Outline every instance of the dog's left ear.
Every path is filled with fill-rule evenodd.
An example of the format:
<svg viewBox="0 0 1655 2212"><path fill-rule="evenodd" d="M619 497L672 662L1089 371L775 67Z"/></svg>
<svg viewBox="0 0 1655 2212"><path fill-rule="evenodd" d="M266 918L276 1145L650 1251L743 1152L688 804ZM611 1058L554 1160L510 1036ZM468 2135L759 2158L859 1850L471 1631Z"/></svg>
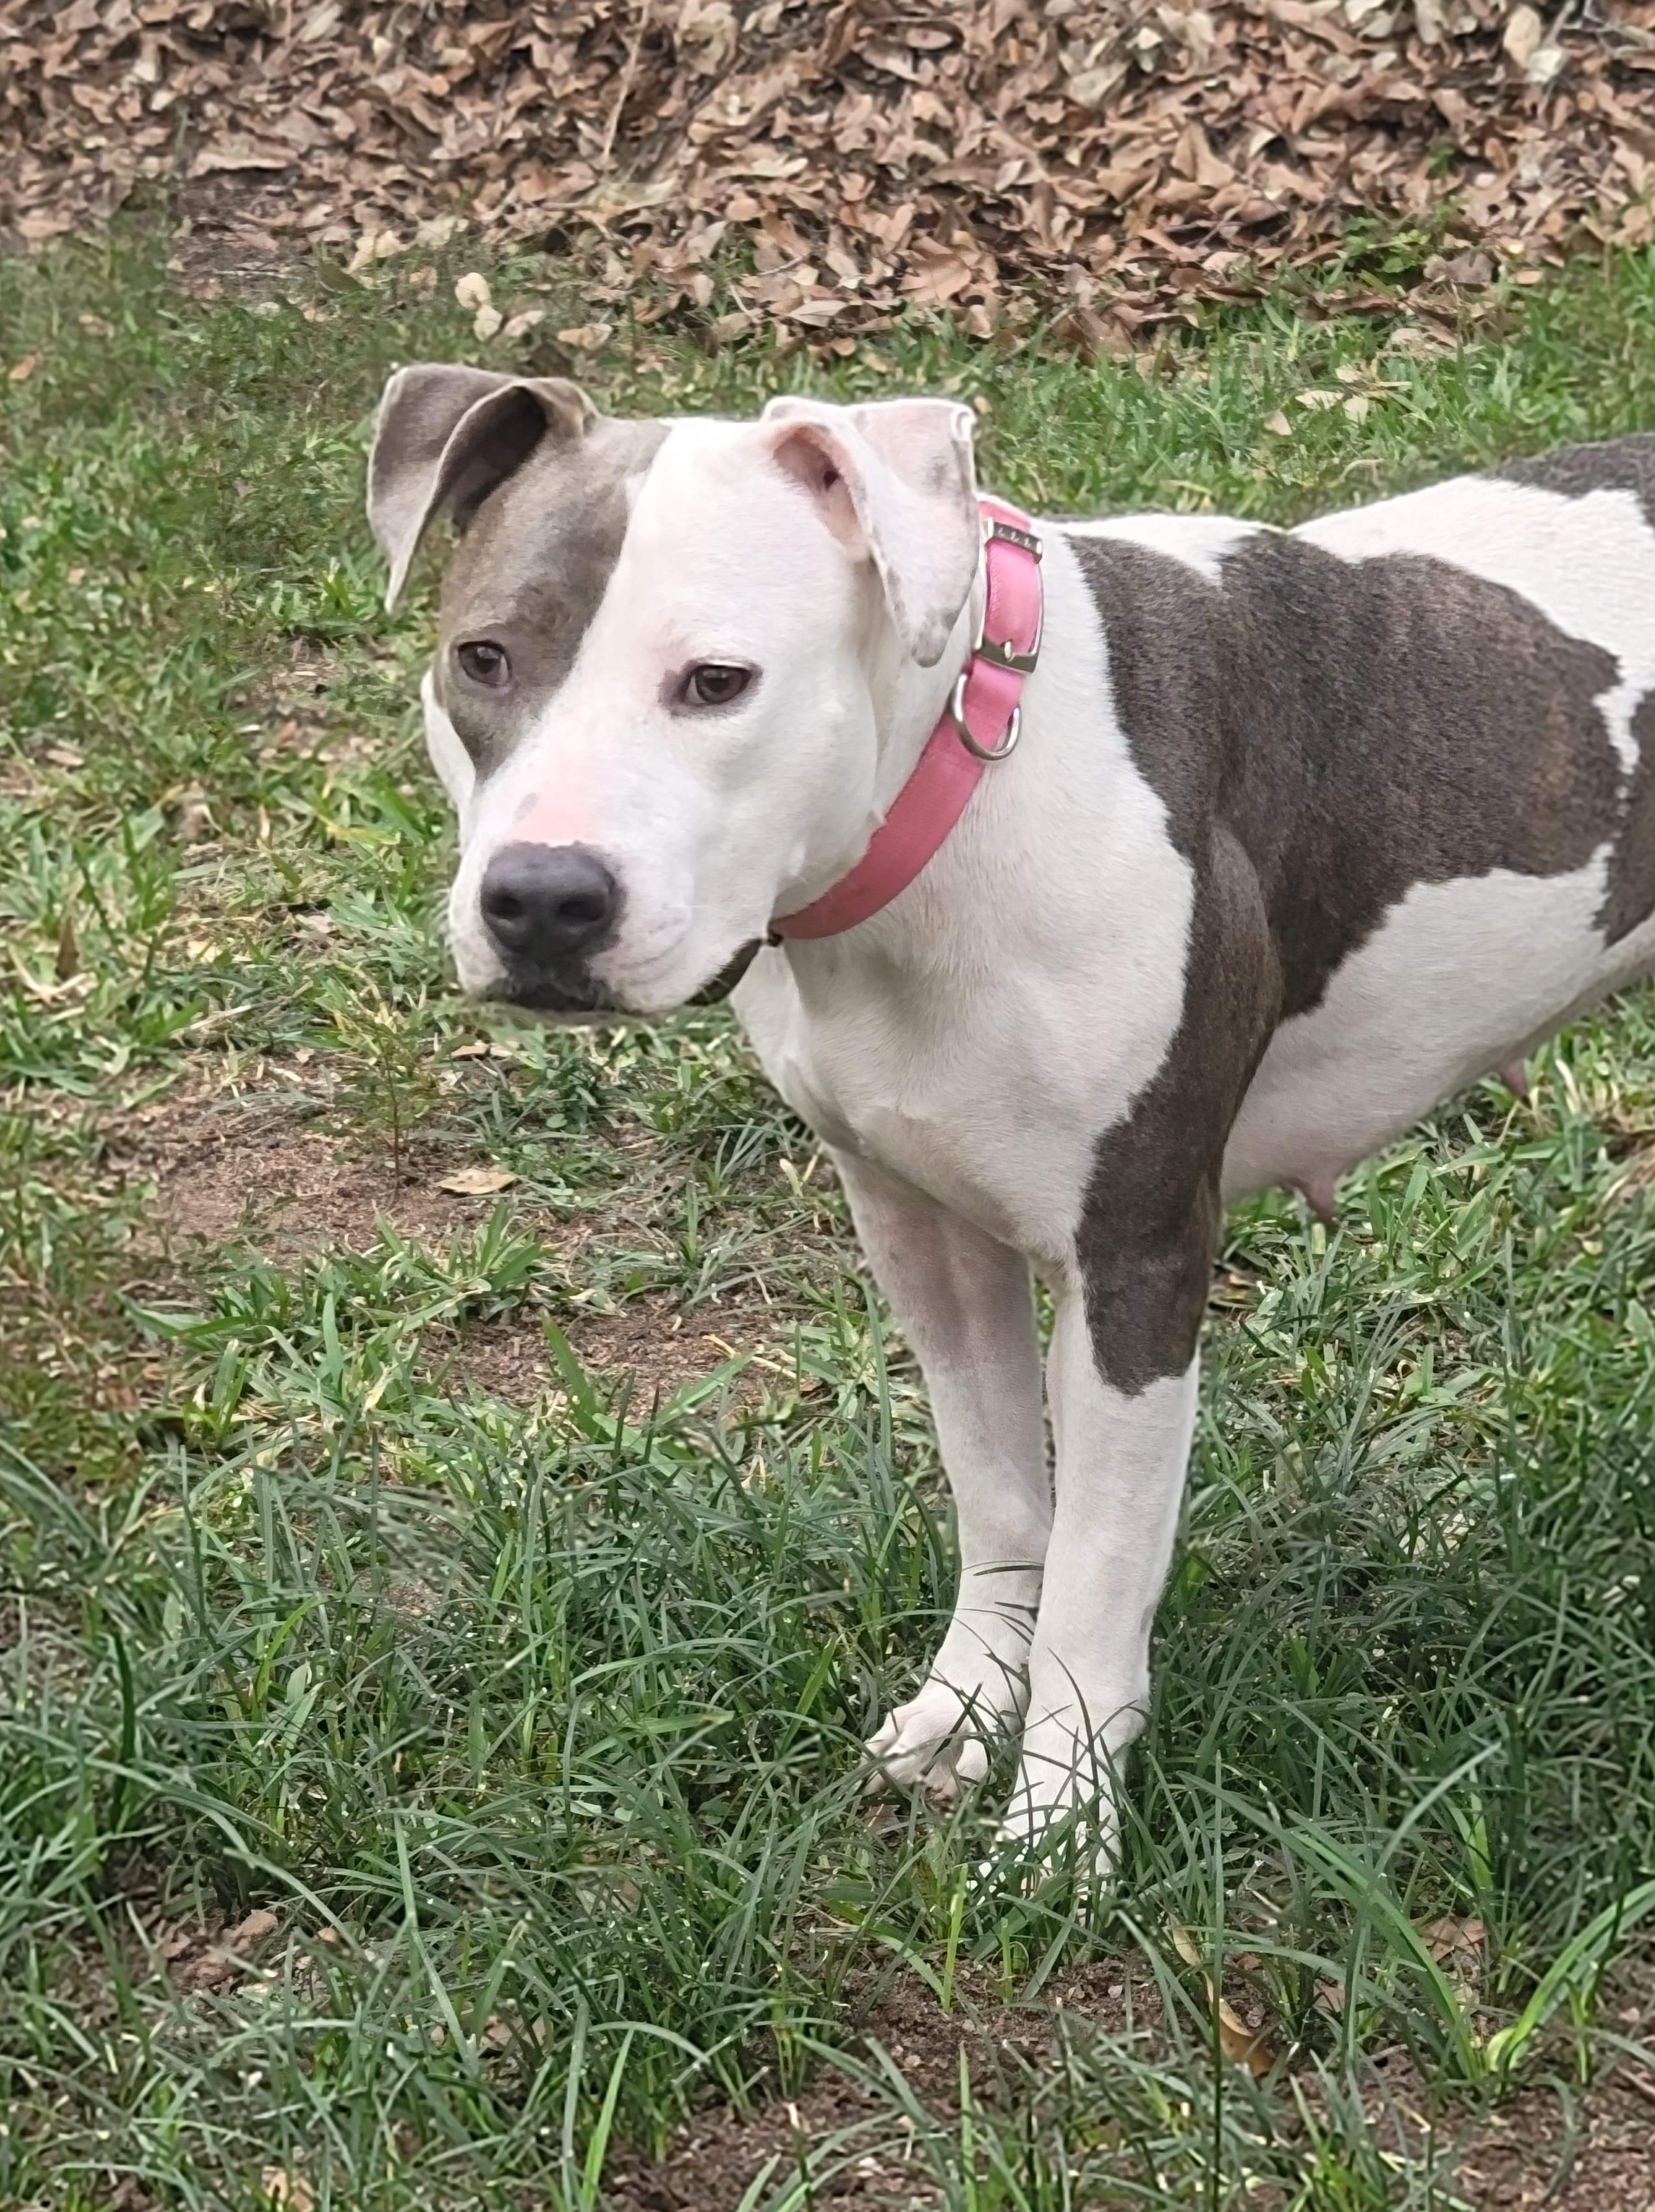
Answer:
<svg viewBox="0 0 1655 2212"><path fill-rule="evenodd" d="M367 507L370 526L390 568L386 608L393 607L426 527L439 513L447 512L463 527L485 498L549 435L570 442L583 437L597 416L591 401L577 386L561 379L526 379L456 364L423 363L397 370L386 386L378 411L369 461Z"/></svg>
<svg viewBox="0 0 1655 2212"><path fill-rule="evenodd" d="M949 400L919 398L847 406L784 397L770 402L760 419L776 460L812 495L829 527L843 543L873 560L894 624L909 653L923 667L939 660L974 581L981 546L973 452L974 419L970 409Z"/></svg>

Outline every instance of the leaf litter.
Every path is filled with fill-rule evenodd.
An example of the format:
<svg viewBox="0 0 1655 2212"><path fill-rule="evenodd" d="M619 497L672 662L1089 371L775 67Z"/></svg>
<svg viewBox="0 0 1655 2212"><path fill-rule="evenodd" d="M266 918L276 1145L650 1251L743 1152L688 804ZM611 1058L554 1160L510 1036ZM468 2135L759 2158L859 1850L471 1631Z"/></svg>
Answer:
<svg viewBox="0 0 1655 2212"><path fill-rule="evenodd" d="M95 227L135 194L173 193L188 222L251 252L288 260L314 248L342 275L472 225L490 243L538 242L570 257L585 275L594 319L638 292L645 320L678 312L725 339L764 319L803 343L843 352L910 304L945 313L985 337L1019 303L1064 311L1068 339L1086 349L1128 348L1141 328L1340 258L1357 216L1447 240L1384 272L1419 295L1486 285L1500 260L1555 261L1582 239L1642 246L1655 240L1655 0L1542 12L1519 0L974 0L943 9L901 0L597 0L508 7L503 0L435 0L419 9L319 0L0 0L0 216L27 245ZM477 302L478 337L497 331L492 302Z"/></svg>

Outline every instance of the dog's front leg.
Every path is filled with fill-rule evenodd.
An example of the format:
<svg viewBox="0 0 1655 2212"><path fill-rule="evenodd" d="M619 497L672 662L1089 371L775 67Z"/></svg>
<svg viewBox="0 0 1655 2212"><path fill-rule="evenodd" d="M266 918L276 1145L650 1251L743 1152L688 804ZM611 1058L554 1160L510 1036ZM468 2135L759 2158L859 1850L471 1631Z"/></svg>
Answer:
<svg viewBox="0 0 1655 2212"><path fill-rule="evenodd" d="M843 1155L835 1155L862 1246L922 1370L957 1513L961 1572L952 1619L920 1692L888 1717L868 1745L884 1775L945 1801L986 1771L988 1739L1021 1716L1026 1696L1026 1667L1052 1514L1042 1419L1040 1366L1027 1264L1020 1255L929 1199Z"/></svg>
<svg viewBox="0 0 1655 2212"><path fill-rule="evenodd" d="M1117 1761L1142 1723L1149 1686L1148 1651L1152 1621L1171 1558L1196 1410L1198 1361L1187 1351L1182 1368L1127 1389L1110 1381L1100 1369L1079 1284L1060 1297L1047 1368L1056 1450L1056 1515L1030 1668L1031 1690L1019 1774L1003 1832L1011 1842L1037 1844L1072 1810L1086 1812L1088 1845L1105 1864L1112 1856L1117 1825L1113 1791Z"/></svg>

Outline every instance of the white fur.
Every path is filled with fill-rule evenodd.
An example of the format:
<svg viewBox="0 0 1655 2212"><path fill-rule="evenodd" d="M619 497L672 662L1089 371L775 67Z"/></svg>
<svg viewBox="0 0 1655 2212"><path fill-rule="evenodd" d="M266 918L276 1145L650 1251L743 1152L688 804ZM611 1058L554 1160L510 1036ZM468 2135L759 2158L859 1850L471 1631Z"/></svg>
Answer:
<svg viewBox="0 0 1655 2212"><path fill-rule="evenodd" d="M422 678L420 691L428 754L438 779L456 811L462 842L470 835L469 809L476 782L475 769L470 756L436 698L434 680L429 669Z"/></svg>
<svg viewBox="0 0 1655 2212"><path fill-rule="evenodd" d="M925 1371L944 1462L958 1508L959 1583L952 1621L917 1695L894 1711L868 1744L885 1777L945 1799L986 1771L986 1741L1001 1727L1020 1719L1027 1695L1026 1670L1052 1517L1040 1397L1040 1365L1025 1260L961 1218L843 1153L836 1156L861 1243Z"/></svg>
<svg viewBox="0 0 1655 2212"><path fill-rule="evenodd" d="M979 1770L986 1717L1014 1715L1009 1624L986 1634L980 1569L1009 1510L1020 1528L1040 1509L1027 1474L1006 1491L1014 1455L975 1425L940 1346L959 1336L953 1308L994 1309L1005 1297L996 1244L1031 1261L1061 1288L1068 1352L1048 1370L1056 1442L1056 1513L1082 1557L1091 1525L1108 1551L1129 1521L1135 1529L1099 1589L1131 1599L1100 1618L1097 1593L1049 1565L1031 1665L1031 1724L1007 1833L1029 1837L1091 1791L1135 1727L1147 1677L1148 1628L1182 1488L1194 1377L1130 1398L1102 1384L1086 1346L1074 1237L1098 1133L1124 1115L1163 1060L1182 1013L1183 960L1194 897L1192 870L1170 842L1164 805L1135 766L1112 704L1106 648L1072 550L1052 533L1044 563L1047 617L1070 649L1043 661L1024 693L1026 725L1039 736L987 775L960 825L922 876L880 915L853 933L763 955L736 995L736 1006L776 1088L849 1158L848 1186L870 1256L921 1353L961 1525L963 1575L957 1614L923 1686L871 1740L885 1771L944 1794ZM964 1336L982 1364L972 1390L993 1403L995 1429L1027 1435L1039 1403L1025 1376L1023 1398L980 1327ZM899 1227L872 1224L859 1160L907 1189ZM952 1251L946 1291L936 1268L903 1267L901 1251L946 1246ZM1007 898L1007 882L1041 885L1039 897ZM972 1247L959 1233L967 1222L996 1242Z"/></svg>
<svg viewBox="0 0 1655 2212"><path fill-rule="evenodd" d="M869 1159L1054 1271L1070 1264L1076 1218L1098 1133L1123 1115L1159 1065L1182 1014L1183 957L1194 895L1192 870L1168 838L1165 805L1133 763L1112 705L1104 644L1071 549L1052 534L1044 562L1048 626L1059 625L1072 650L1043 661L1024 691L1025 725L1040 734L986 775L960 824L921 876L880 914L855 932L763 955L736 995L735 1005L782 1097L840 1148ZM1040 899L1007 900L996 884L1038 880Z"/></svg>
<svg viewBox="0 0 1655 2212"><path fill-rule="evenodd" d="M1342 963L1317 1008L1281 1024L1239 1110L1225 1158L1226 1197L1278 1183L1317 1184L1337 1177L1408 1128L1444 1097L1500 1066L1557 1027L1559 1012L1613 986L1627 971L1628 946L1609 951L1593 921L1604 896L1608 848L1572 874L1538 878L1498 869L1483 877L1413 886L1377 932Z"/></svg>
<svg viewBox="0 0 1655 2212"><path fill-rule="evenodd" d="M1018 1842L1036 1841L1053 1821L1096 1799L1103 1832L1094 1840L1100 1856L1107 1857L1114 1836L1113 1785L1118 1759L1142 1724L1149 1688L1148 1650L1153 1614L1171 1559L1197 1406L1197 1363L1131 1395L1111 1387L1097 1373L1081 1299L1073 1292L1060 1301L1048 1367L1057 1462L1056 1504L1039 1619L1029 1662L1030 1686L1019 1778L1007 1813L1007 1833Z"/></svg>

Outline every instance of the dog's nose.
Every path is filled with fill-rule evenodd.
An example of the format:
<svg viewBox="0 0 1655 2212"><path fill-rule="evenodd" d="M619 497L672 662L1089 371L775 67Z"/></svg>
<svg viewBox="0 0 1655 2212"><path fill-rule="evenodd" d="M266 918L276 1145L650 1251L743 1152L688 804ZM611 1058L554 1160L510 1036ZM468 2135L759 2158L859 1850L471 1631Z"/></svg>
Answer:
<svg viewBox="0 0 1655 2212"><path fill-rule="evenodd" d="M484 922L502 953L513 963L543 969L593 951L611 927L619 905L620 890L613 874L599 855L585 846L517 842L499 849L488 864L479 896Z"/></svg>

